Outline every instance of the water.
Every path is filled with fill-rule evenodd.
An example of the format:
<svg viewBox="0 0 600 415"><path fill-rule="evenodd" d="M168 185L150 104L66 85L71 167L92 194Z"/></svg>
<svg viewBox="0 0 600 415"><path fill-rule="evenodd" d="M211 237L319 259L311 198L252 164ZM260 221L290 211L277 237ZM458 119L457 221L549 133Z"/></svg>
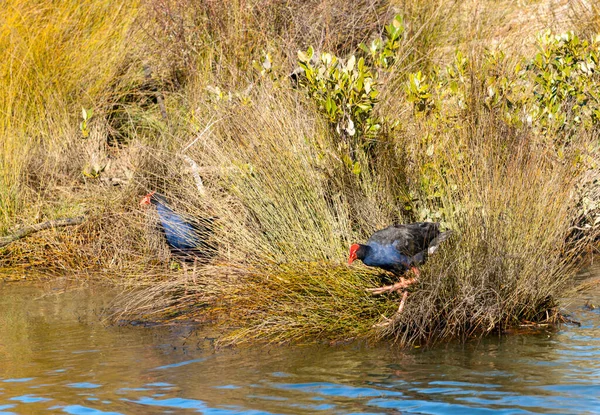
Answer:
<svg viewBox="0 0 600 415"><path fill-rule="evenodd" d="M97 317L114 295L109 289L68 289L65 281L42 287L19 284L0 284L0 414L164 414L168 413L237 414L485 414L493 413L514 414L546 413L581 414L600 413L600 309L592 310L584 306L586 301L600 303L600 287L572 301L569 310L582 327L566 326L557 332L483 339L463 345L453 344L429 350L419 349L401 351L390 346L366 347L353 344L341 347L309 346L258 348L212 352L211 340L184 327L114 327L102 325ZM590 272L600 279L600 266Z"/></svg>

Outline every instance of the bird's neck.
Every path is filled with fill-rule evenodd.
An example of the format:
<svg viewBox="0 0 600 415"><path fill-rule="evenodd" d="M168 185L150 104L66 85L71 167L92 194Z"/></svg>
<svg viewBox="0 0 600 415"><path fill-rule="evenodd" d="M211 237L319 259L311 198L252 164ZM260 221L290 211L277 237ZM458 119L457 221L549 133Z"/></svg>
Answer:
<svg viewBox="0 0 600 415"><path fill-rule="evenodd" d="M156 203L156 207L159 212L163 212L174 213L174 211L163 203Z"/></svg>
<svg viewBox="0 0 600 415"><path fill-rule="evenodd" d="M367 245L359 244L359 248L356 252L357 258L361 260L362 260L366 257L371 254L372 250L371 246Z"/></svg>
<svg viewBox="0 0 600 415"><path fill-rule="evenodd" d="M373 258L384 258L400 260L400 259L405 260L409 257L399 252L394 246L390 244L386 245L376 243L372 243L368 245L367 244L365 252Z"/></svg>

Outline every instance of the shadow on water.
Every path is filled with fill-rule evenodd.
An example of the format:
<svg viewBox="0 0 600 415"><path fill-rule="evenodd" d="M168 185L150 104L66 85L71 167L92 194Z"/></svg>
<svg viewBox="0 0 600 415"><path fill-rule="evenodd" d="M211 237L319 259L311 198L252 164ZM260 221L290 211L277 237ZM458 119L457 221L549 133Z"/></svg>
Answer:
<svg viewBox="0 0 600 415"><path fill-rule="evenodd" d="M555 332L482 339L462 345L451 344L427 350L418 349L403 351L384 346L370 348L357 345L263 348L213 352L209 341L185 327L108 327L100 324L98 315L110 302L115 293L105 288L82 288L74 290L18 284L2 284L0 300L0 414L60 413L75 414L160 414L164 413L247 414L309 414L313 413L366 414L467 414L507 413L514 414L543 413L591 414L600 412L600 310L586 307L586 302L600 303L600 286L570 301L567 309L582 327L566 326ZM600 266L588 270L588 277L600 278Z"/></svg>

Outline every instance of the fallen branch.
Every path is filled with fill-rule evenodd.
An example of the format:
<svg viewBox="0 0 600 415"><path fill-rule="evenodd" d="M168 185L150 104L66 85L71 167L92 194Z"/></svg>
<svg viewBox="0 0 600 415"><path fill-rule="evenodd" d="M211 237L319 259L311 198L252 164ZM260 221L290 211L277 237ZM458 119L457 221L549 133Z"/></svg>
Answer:
<svg viewBox="0 0 600 415"><path fill-rule="evenodd" d="M4 237L0 237L0 248L29 235L46 229L53 228L76 225L83 223L84 219L83 215L78 217L52 220L37 224L23 227L12 234Z"/></svg>

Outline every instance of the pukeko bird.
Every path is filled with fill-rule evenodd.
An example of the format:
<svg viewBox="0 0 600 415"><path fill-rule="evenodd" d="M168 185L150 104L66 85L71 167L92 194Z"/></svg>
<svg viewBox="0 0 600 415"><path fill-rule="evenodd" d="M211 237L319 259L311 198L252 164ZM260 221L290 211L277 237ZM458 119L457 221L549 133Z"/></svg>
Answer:
<svg viewBox="0 0 600 415"><path fill-rule="evenodd" d="M172 254L185 262L193 262L195 266L198 261L205 261L211 258L215 253L215 247L210 243L209 239L213 232L213 228L214 218L194 218L174 212L168 205L167 199L162 195L153 191L142 198L139 205L155 205L156 207L165 237Z"/></svg>
<svg viewBox="0 0 600 415"><path fill-rule="evenodd" d="M354 244L350 247L349 264L359 258L365 265L381 268L400 276L400 281L395 284L368 290L376 294L401 290L415 282L420 273L417 266L423 264L427 259L428 255L436 251L439 245L451 235L452 231L440 232L439 223L427 222L418 222L410 224L397 224L375 232L365 244ZM402 275L411 270L416 277L405 279ZM399 311L402 309L408 292L404 292Z"/></svg>

